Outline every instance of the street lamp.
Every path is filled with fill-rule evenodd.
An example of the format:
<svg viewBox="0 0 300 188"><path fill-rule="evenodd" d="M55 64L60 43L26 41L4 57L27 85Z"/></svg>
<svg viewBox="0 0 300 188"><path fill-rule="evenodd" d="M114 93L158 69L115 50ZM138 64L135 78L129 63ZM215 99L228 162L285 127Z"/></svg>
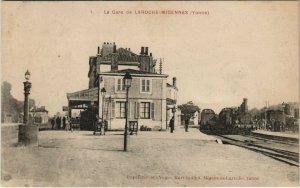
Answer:
<svg viewBox="0 0 300 188"><path fill-rule="evenodd" d="M29 82L30 76L30 72L27 70L25 74L25 82L23 82L24 86L24 115L23 119L24 123L20 125L19 126L18 141L19 145L32 146L38 146L38 126L37 126L33 124L29 124L28 120L29 116L29 96L31 87L31 83Z"/></svg>
<svg viewBox="0 0 300 188"><path fill-rule="evenodd" d="M31 87L31 83L28 81L30 78L30 72L27 70L25 74L25 78L26 80L27 81L23 82L24 86L24 97L25 95L24 102L24 116L23 118L24 124L28 124L29 112L29 96Z"/></svg>
<svg viewBox="0 0 300 188"><path fill-rule="evenodd" d="M131 85L132 79L132 77L129 72L126 72L125 76L123 78L123 83L126 88L126 105L125 110L126 120L125 124L124 139L124 151L127 151L127 135L128 119L128 92Z"/></svg>
<svg viewBox="0 0 300 188"><path fill-rule="evenodd" d="M30 78L30 72L27 70L25 74L25 79L28 81Z"/></svg>
<svg viewBox="0 0 300 188"><path fill-rule="evenodd" d="M102 126L104 126L104 118L103 120L104 114L104 99L106 92L105 88L103 87L100 92L101 92L102 100Z"/></svg>

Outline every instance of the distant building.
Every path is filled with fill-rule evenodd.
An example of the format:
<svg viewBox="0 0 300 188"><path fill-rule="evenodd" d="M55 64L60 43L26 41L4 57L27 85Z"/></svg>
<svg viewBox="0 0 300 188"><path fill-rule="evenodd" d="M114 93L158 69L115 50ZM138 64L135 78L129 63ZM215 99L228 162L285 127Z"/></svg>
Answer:
<svg viewBox="0 0 300 188"><path fill-rule="evenodd" d="M177 95L178 89L176 85L176 78L173 78L172 85L167 83L168 75L157 73L155 67L156 61L150 52L148 47L141 47L140 54L135 54L128 48L117 48L115 43L104 42L101 49L99 46L96 56L89 57L89 70L88 74L89 80L89 89L67 94L69 110L76 109L84 109L80 116L81 120L81 127L84 129L92 129L94 120L97 114L108 122L108 129L124 129L125 121L125 113L126 91L123 82L123 78L126 72L129 72L133 78L131 86L129 90L128 117L128 121L137 121L140 126L147 126L148 128L164 130L168 128L169 119L174 115L176 123L180 117L179 113L176 109L177 105ZM105 96L100 96L100 89L105 88L106 92Z"/></svg>
<svg viewBox="0 0 300 188"><path fill-rule="evenodd" d="M167 115L166 125L168 128L168 123L173 116L175 116L175 126L179 126L181 121L181 112L179 108L177 108L177 95L178 91L177 84L177 78L175 77L173 77L173 81L172 84L167 83L166 88L166 95L167 109L166 107Z"/></svg>
<svg viewBox="0 0 300 188"><path fill-rule="evenodd" d="M12 123L13 121L13 115L12 114L7 112L3 112L3 117L2 115L3 120L2 118L2 123Z"/></svg>
<svg viewBox="0 0 300 188"><path fill-rule="evenodd" d="M45 106L41 106L40 108L35 108L30 110L29 114L29 118L35 122L33 123L43 124L47 124L48 122L48 112L45 108Z"/></svg>

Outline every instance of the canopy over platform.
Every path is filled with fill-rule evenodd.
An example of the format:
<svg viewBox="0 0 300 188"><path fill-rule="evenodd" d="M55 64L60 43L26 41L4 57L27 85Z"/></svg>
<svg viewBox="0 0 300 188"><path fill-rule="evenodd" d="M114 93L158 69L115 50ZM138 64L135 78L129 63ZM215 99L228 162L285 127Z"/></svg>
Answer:
<svg viewBox="0 0 300 188"><path fill-rule="evenodd" d="M91 105L99 104L98 103L98 98L99 92L97 87L93 88L79 91L72 93L67 93L68 104L69 110L74 109L86 109Z"/></svg>

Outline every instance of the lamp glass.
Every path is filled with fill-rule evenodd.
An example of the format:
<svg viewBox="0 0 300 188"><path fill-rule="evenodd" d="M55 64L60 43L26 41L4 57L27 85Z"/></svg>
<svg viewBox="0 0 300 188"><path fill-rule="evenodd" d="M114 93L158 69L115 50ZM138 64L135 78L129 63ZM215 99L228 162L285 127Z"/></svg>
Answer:
<svg viewBox="0 0 300 188"><path fill-rule="evenodd" d="M101 90L101 95L104 96L105 96L106 92L106 90L107 89L103 88Z"/></svg>
<svg viewBox="0 0 300 188"><path fill-rule="evenodd" d="M27 70L25 74L25 79L28 80L30 79L30 72Z"/></svg>
<svg viewBox="0 0 300 188"><path fill-rule="evenodd" d="M129 88L131 86L132 78L132 77L129 72L126 72L125 76L124 76L123 80L125 87Z"/></svg>

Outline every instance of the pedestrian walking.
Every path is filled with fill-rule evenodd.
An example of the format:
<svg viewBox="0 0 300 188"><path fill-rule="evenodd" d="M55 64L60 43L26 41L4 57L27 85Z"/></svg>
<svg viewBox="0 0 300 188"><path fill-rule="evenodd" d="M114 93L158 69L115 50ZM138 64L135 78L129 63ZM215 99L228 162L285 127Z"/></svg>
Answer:
<svg viewBox="0 0 300 188"><path fill-rule="evenodd" d="M55 123L55 118L54 116L51 120L52 130L54 129Z"/></svg>
<svg viewBox="0 0 300 188"><path fill-rule="evenodd" d="M188 116L185 120L185 132L188 132L189 120Z"/></svg>
<svg viewBox="0 0 300 188"><path fill-rule="evenodd" d="M56 129L60 129L60 119L58 115L56 118Z"/></svg>
<svg viewBox="0 0 300 188"><path fill-rule="evenodd" d="M170 129L170 133L173 133L174 129L174 116L173 116L170 121L169 124Z"/></svg>
<svg viewBox="0 0 300 188"><path fill-rule="evenodd" d="M64 116L62 121L63 127L64 130L66 126L66 116Z"/></svg>

